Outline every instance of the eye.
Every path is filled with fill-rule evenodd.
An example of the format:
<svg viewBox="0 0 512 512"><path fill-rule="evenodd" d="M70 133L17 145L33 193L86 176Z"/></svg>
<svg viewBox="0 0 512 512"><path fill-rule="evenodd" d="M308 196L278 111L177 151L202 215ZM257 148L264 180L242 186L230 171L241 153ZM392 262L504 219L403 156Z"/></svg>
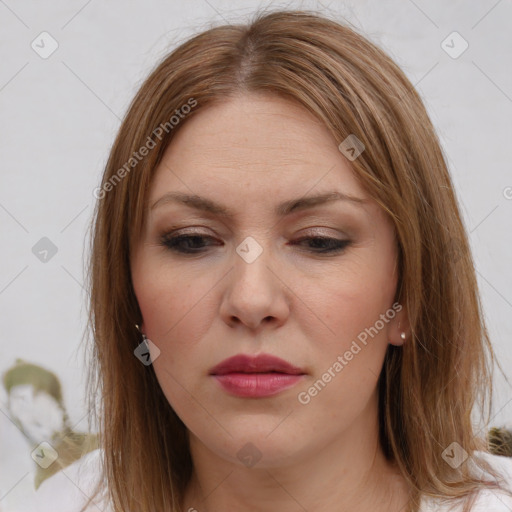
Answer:
<svg viewBox="0 0 512 512"><path fill-rule="evenodd" d="M194 235L178 235L174 236L164 235L161 238L161 243L172 251L185 254L194 254L206 252L202 250L204 246L204 240L214 240L213 238L205 235L196 234Z"/></svg>
<svg viewBox="0 0 512 512"><path fill-rule="evenodd" d="M208 246L219 245L213 237L200 234L191 234L175 235L166 234L161 237L160 243L173 252L192 255L206 252ZM291 245L301 246L306 242L306 250L316 254L335 254L340 253L350 245L352 241L328 237L305 237L291 243ZM209 241L213 241L213 243L204 243Z"/></svg>
<svg viewBox="0 0 512 512"><path fill-rule="evenodd" d="M349 246L351 242L350 240L345 240L328 237L305 237L293 243L292 245L298 245L298 242L306 242L310 243L312 247L310 247L311 251L320 254L325 254L338 253L342 252L345 248Z"/></svg>

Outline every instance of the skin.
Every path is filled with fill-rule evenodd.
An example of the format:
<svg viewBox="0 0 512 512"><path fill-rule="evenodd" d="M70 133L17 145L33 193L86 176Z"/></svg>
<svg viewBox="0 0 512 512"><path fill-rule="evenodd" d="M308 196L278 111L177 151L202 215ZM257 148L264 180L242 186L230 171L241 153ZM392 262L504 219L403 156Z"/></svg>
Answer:
<svg viewBox="0 0 512 512"><path fill-rule="evenodd" d="M183 504L184 510L290 511L399 511L407 502L407 485L396 469L385 460L378 441L377 382L388 344L402 345L401 332L409 333L405 307L388 322L306 406L298 401L298 394L309 389L348 350L357 336L392 308L398 278L396 241L392 222L359 184L349 161L338 149L338 143L323 124L299 105L275 96L250 94L233 97L217 105L206 107L180 127L155 173L149 195L149 207L167 192L176 191L204 196L233 210L234 218L225 218L176 203L166 203L148 211L144 231L131 256L132 280L143 318L142 330L161 352L153 363L161 389L190 432L190 447L195 470ZM300 383L268 398L241 398L228 395L208 373L211 368L228 357L238 354L271 353L303 369L306 374ZM334 190L366 200L362 205L347 201L329 202L279 218L274 215L274 207L284 201ZM181 243L181 247L202 247L201 252L191 256L173 251L161 243L161 235L185 233L206 236L201 245ZM322 236L351 241L340 253L320 254L314 243L299 239ZM249 236L255 239L263 251L253 263L247 263L235 250ZM248 451L261 458L250 468L236 455L248 442L255 446Z"/></svg>

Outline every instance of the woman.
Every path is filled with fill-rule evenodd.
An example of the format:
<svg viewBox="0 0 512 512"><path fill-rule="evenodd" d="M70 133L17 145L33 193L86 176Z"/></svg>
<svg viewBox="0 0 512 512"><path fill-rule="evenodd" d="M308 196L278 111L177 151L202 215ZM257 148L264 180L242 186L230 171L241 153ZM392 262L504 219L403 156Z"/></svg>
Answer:
<svg viewBox="0 0 512 512"><path fill-rule="evenodd" d="M90 322L95 336L91 399L101 392L101 438L112 511L160 511L277 510L395 511L442 510L452 505L461 510L512 508L510 460L488 454L484 433L475 430L469 417L475 403L483 408L490 386L493 355L482 313L469 245L439 142L418 93L394 62L382 51L353 30L314 13L291 11L261 14L248 26L222 26L203 32L178 47L158 65L137 93L121 126L96 195L98 199L90 266Z"/></svg>

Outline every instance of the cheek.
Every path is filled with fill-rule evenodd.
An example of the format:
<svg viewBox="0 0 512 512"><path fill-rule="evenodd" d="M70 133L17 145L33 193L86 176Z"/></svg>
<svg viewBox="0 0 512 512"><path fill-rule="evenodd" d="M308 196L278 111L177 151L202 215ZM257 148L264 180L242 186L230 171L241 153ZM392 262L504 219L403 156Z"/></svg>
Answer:
<svg viewBox="0 0 512 512"><path fill-rule="evenodd" d="M188 279L183 274L179 275L164 270L153 275L146 273L143 281L134 282L135 291L144 322L146 336L160 349L160 355L153 363L154 370L161 389L170 405L185 424L203 424L211 420L203 416L201 408L196 408L191 397L201 396L196 383L199 373L204 371L200 364L208 354L208 347L200 343L206 334L215 316L214 304L207 292L213 287L197 278Z"/></svg>
<svg viewBox="0 0 512 512"><path fill-rule="evenodd" d="M153 270L145 271L143 279L135 271L133 278L135 291L142 315L146 336L160 349L160 354L153 364L158 381L167 399L179 415L182 409L190 406L190 394L197 395L198 375L205 372L204 360L215 360L215 354L210 353L214 348L203 342L218 314L218 309L214 297L214 279L189 275L185 272L176 272L153 264Z"/></svg>
<svg viewBox="0 0 512 512"><path fill-rule="evenodd" d="M316 291L312 297L312 302L319 312L324 324L329 327L328 344L334 348L348 345L367 329L371 328L392 306L396 285L396 280L391 270L381 267L374 262L370 264L359 261L339 272L337 278L326 281L320 290ZM387 333L387 322L383 325L379 321L378 326L384 338Z"/></svg>
<svg viewBox="0 0 512 512"><path fill-rule="evenodd" d="M298 389L300 405L297 411L309 415L313 429L328 430L334 434L337 429L344 429L361 414L375 395L378 378L381 371L388 344L388 324L394 316L394 311L391 307L394 293L394 281L389 275L389 279L368 268L367 272L340 273L339 279L327 281L311 298L324 324L328 326L329 330L323 327L322 331L312 329L308 336L310 341L309 350L315 356L314 373L305 385ZM310 329L305 320L301 325L302 330Z"/></svg>
<svg viewBox="0 0 512 512"><path fill-rule="evenodd" d="M145 272L143 277L135 271L133 275L134 287L137 299L142 314L146 335L163 351L171 342L178 350L182 346L192 347L196 345L206 331L214 316L215 306L211 300L213 283L207 279L183 272L168 271L168 264L160 266L153 264L145 266L149 271Z"/></svg>

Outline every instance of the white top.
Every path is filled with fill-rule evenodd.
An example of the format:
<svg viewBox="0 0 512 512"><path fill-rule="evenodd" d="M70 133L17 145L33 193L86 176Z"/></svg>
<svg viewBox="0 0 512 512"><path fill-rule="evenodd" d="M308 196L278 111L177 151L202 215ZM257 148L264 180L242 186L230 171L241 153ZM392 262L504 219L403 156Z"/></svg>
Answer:
<svg viewBox="0 0 512 512"><path fill-rule="evenodd" d="M495 490L486 490L480 492L470 512L512 512L512 497L501 491ZM474 453L484 459L504 477L507 489L512 492L512 457L498 456L478 451ZM430 498L424 497L421 504L420 512L462 512L463 506L461 505L456 508L450 508L450 506L441 504L438 500L434 500ZM487 473L481 472L480 477Z"/></svg>
<svg viewBox="0 0 512 512"><path fill-rule="evenodd" d="M98 449L91 452L79 460L55 474L43 482L35 494L37 509L31 508L30 512L78 512L92 492L100 474L102 450ZM489 490L481 492L470 512L512 512L512 499L501 492ZM512 489L512 458L487 454L482 452L475 452L487 460L490 464L504 475L509 489ZM454 509L430 498L424 498L419 512L462 512L462 506ZM100 499L97 502L98 508L92 502L86 512L112 512L112 509L106 506L104 501Z"/></svg>

